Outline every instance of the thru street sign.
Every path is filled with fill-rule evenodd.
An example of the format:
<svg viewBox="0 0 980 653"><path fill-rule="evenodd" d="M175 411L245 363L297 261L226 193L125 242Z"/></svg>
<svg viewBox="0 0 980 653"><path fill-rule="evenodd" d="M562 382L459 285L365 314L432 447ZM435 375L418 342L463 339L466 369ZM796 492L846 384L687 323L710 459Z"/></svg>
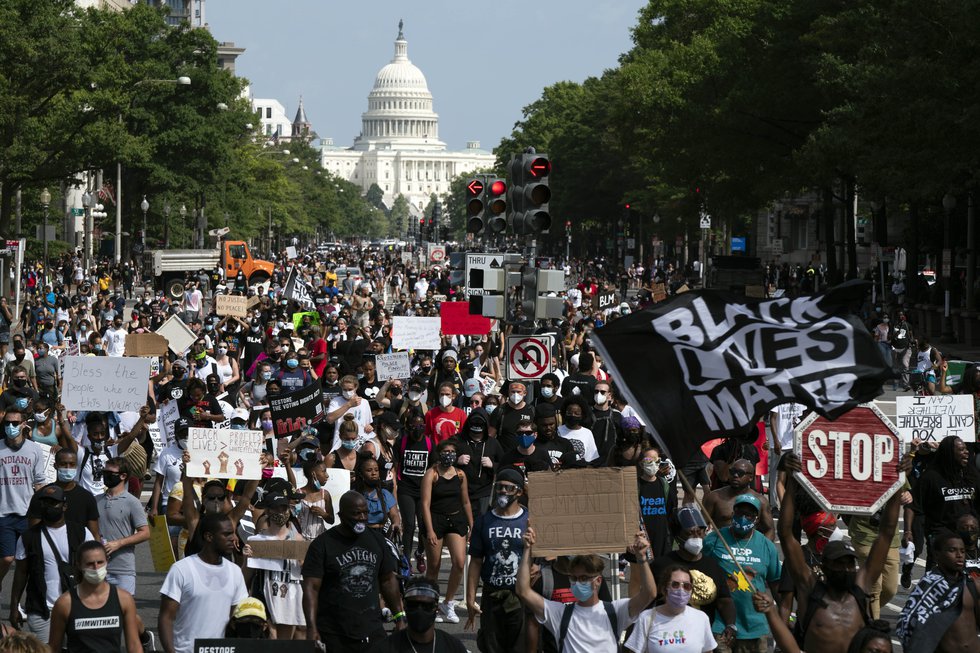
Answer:
<svg viewBox="0 0 980 653"><path fill-rule="evenodd" d="M495 254L477 253L467 253L466 257L465 268L466 275L465 284L468 296L477 296L491 294L485 288L483 280L486 273L492 270L502 269L504 262L504 255L499 253Z"/></svg>

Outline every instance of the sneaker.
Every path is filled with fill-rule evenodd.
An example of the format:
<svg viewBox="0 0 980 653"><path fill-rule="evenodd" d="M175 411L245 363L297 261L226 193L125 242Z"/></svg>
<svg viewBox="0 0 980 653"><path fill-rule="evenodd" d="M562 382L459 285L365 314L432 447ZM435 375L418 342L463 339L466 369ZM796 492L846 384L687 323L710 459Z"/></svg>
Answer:
<svg viewBox="0 0 980 653"><path fill-rule="evenodd" d="M420 574L424 574L426 571L426 563L424 554L421 550L416 552L415 556L417 572Z"/></svg>
<svg viewBox="0 0 980 653"><path fill-rule="evenodd" d="M155 638L152 632L147 629L145 629L139 636L144 652L148 653L156 650L155 647Z"/></svg>
<svg viewBox="0 0 980 653"><path fill-rule="evenodd" d="M911 576L913 568L913 564L907 564L903 566L901 575L900 582L903 588L908 589L911 587L912 581Z"/></svg>
<svg viewBox="0 0 980 653"><path fill-rule="evenodd" d="M439 603L437 621L455 624L459 623L460 619L455 613L454 602L444 602Z"/></svg>

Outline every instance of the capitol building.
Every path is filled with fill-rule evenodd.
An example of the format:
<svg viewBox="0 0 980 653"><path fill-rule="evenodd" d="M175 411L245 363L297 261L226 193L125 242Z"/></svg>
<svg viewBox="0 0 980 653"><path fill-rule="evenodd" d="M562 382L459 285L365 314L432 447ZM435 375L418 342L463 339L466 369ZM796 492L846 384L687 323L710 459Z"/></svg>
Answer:
<svg viewBox="0 0 980 653"><path fill-rule="evenodd" d="M441 196L449 192L451 181L457 176L494 166L495 158L492 153L480 149L479 142L469 142L464 151L449 151L438 135L438 116L433 109L433 98L424 75L408 58L408 44L403 33L403 24L399 21L399 31L396 39L393 59L377 73L373 88L369 94L367 110L362 115L362 130L350 148L335 147L330 139L321 140L321 161L323 168L332 174L358 185L365 192L375 183L382 189L386 206L390 207L400 193L409 201L413 215L419 216L433 193Z"/></svg>

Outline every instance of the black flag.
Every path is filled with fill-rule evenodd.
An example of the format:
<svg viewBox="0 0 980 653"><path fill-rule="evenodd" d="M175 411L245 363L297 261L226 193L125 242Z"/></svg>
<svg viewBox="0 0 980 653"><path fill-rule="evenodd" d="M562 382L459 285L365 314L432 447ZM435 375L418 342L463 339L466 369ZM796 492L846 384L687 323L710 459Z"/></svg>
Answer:
<svg viewBox="0 0 980 653"><path fill-rule="evenodd" d="M309 288L306 283L296 272L295 265L290 270L283 288L283 296L309 306L314 306Z"/></svg>
<svg viewBox="0 0 980 653"><path fill-rule="evenodd" d="M593 333L592 340L630 404L639 412L676 463L683 465L704 441L743 432L776 405L796 401L831 419L879 395L884 381L893 377L890 362L886 362L864 325L849 309L859 304L869 284L855 280L836 287L823 294L795 299L752 299L714 290L692 291L615 321Z"/></svg>

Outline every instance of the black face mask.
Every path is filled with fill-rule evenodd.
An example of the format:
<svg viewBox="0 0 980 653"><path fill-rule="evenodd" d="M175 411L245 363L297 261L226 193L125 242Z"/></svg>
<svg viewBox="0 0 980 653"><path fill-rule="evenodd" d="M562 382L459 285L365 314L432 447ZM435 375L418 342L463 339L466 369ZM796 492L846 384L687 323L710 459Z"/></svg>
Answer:
<svg viewBox="0 0 980 653"><path fill-rule="evenodd" d="M268 636L263 625L254 623L244 622L235 625L232 631L231 637L242 639L267 639Z"/></svg>
<svg viewBox="0 0 980 653"><path fill-rule="evenodd" d="M102 476L105 486L109 489L113 488L117 486L122 482L121 475L119 472L113 472L104 470Z"/></svg>
<svg viewBox="0 0 980 653"><path fill-rule="evenodd" d="M406 619L408 628L415 633L424 633L434 626L436 615L435 610L428 608L419 607L406 611Z"/></svg>
<svg viewBox="0 0 980 653"><path fill-rule="evenodd" d="M975 548L978 542L978 534L974 532L959 531L958 533L963 541L966 547L970 549Z"/></svg>
<svg viewBox="0 0 980 653"><path fill-rule="evenodd" d="M183 377L184 375L184 369L182 368L173 368L172 371L172 375L174 379L179 379Z"/></svg>
<svg viewBox="0 0 980 653"><path fill-rule="evenodd" d="M64 506L60 505L52 505L44 506L41 511L41 516L43 521L50 524L58 522L64 516Z"/></svg>
<svg viewBox="0 0 980 653"><path fill-rule="evenodd" d="M837 571L825 570L825 577L828 586L835 590L840 592L847 591L856 583L856 571Z"/></svg>
<svg viewBox="0 0 980 653"><path fill-rule="evenodd" d="M22 388L26 386L27 384L27 379L17 378L13 380L13 385L18 388Z"/></svg>
<svg viewBox="0 0 980 653"><path fill-rule="evenodd" d="M582 418L577 416L572 416L570 415L565 417L564 424L571 428L575 428L579 426L582 422Z"/></svg>

